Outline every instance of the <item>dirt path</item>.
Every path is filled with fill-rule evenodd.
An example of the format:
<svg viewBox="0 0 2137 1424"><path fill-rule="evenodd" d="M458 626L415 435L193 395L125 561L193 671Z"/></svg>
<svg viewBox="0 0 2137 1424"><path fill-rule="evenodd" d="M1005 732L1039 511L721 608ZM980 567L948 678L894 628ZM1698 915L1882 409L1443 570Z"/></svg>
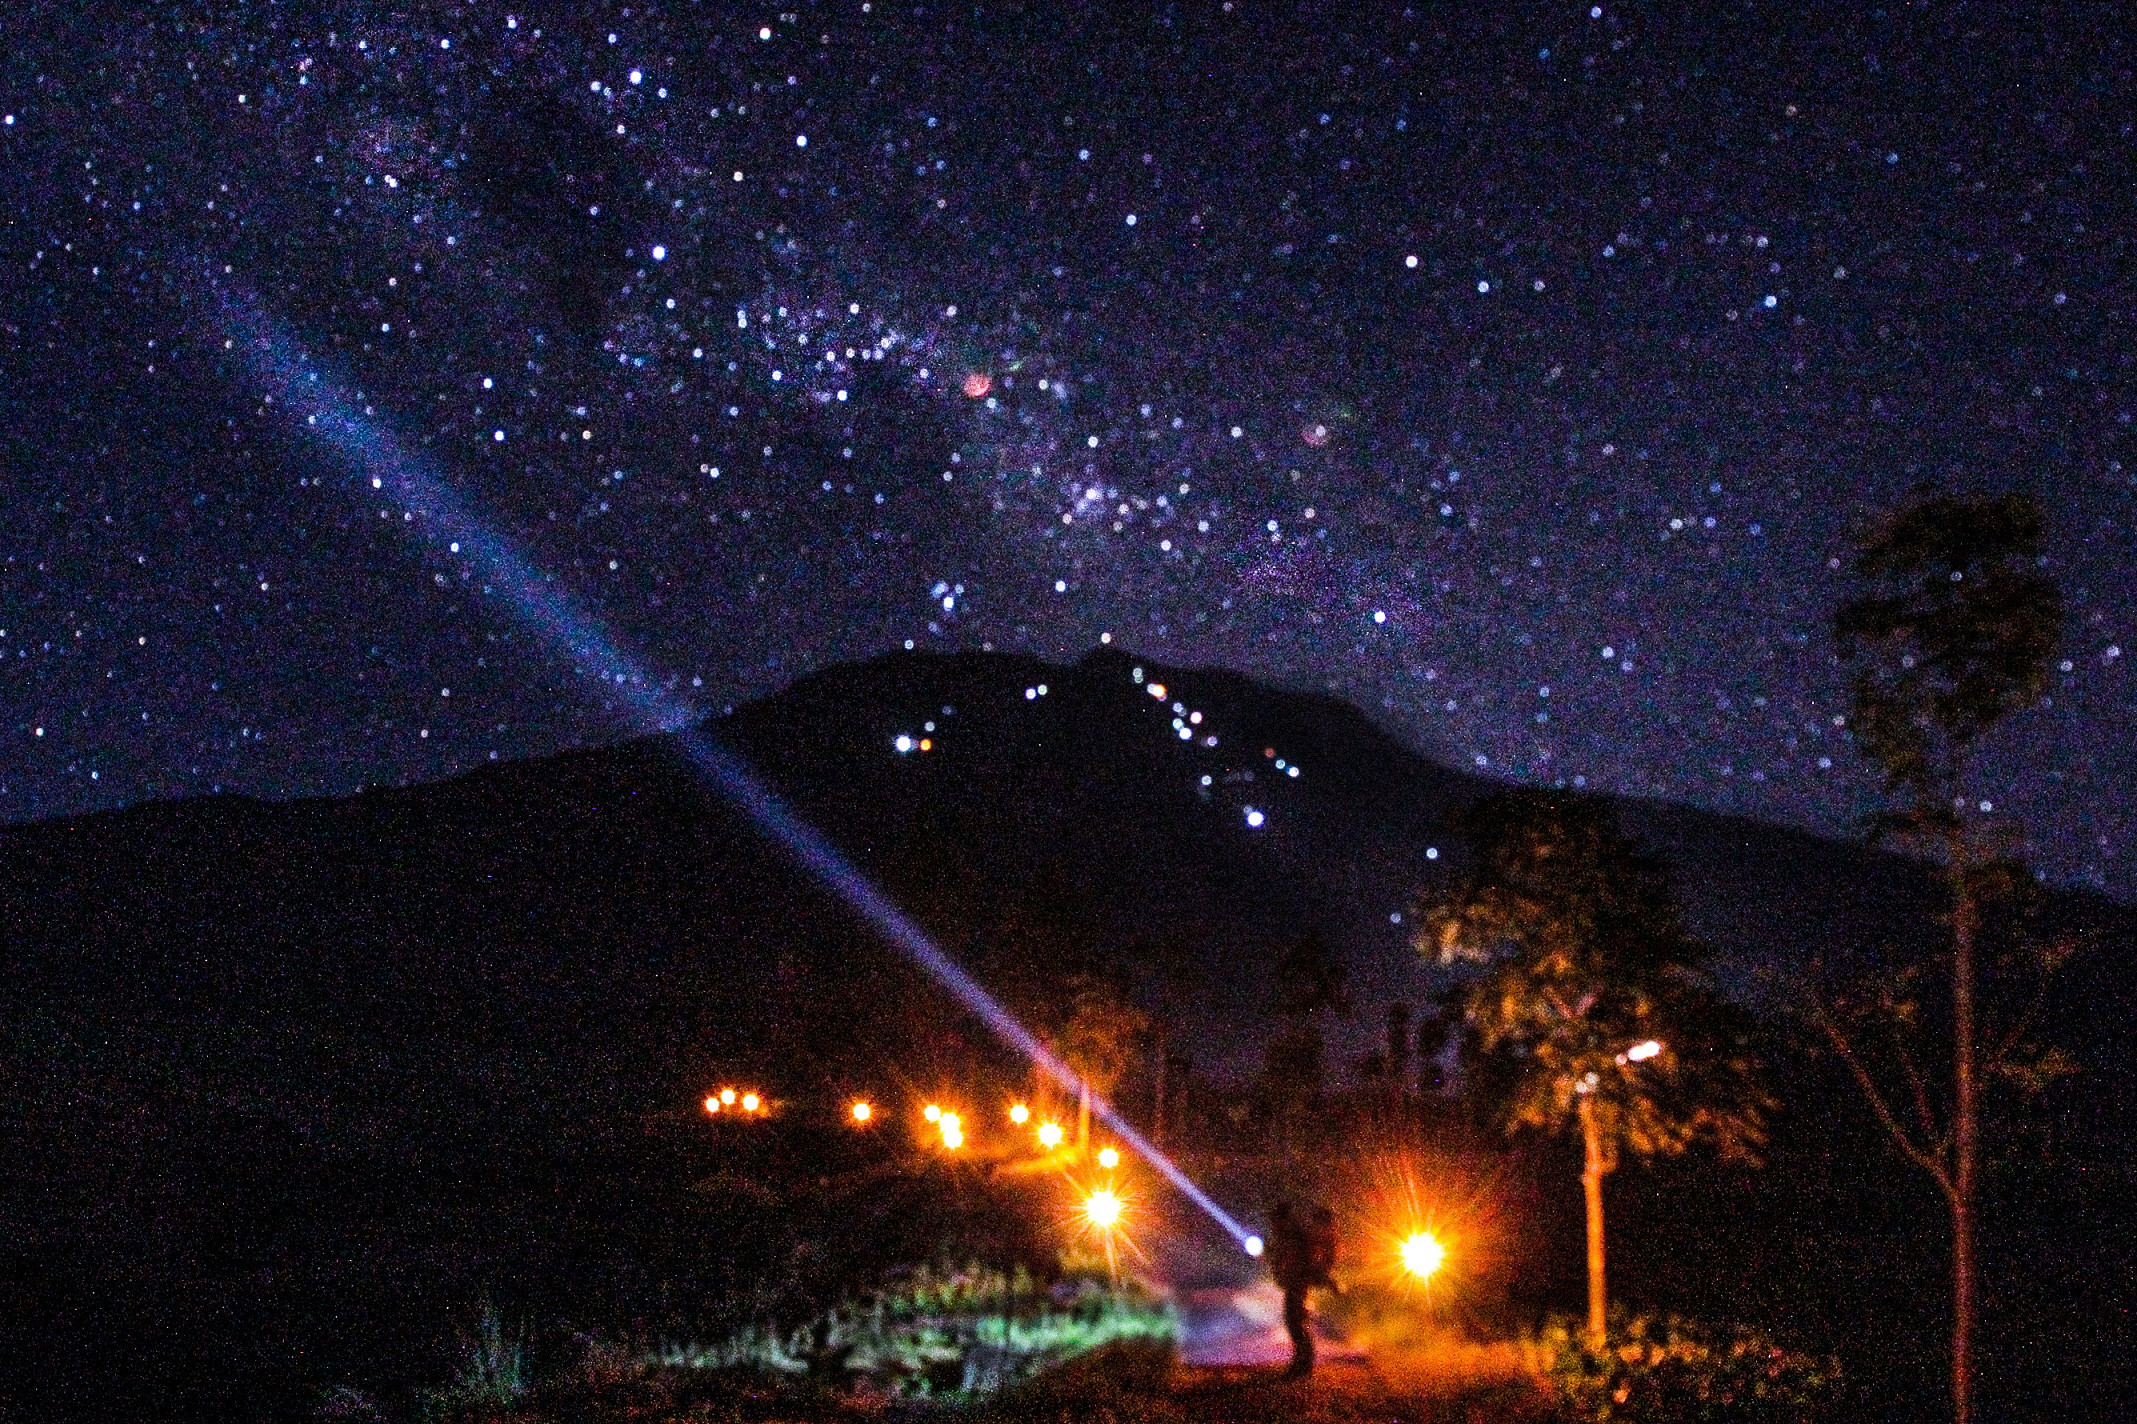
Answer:
<svg viewBox="0 0 2137 1424"><path fill-rule="evenodd" d="M1356 1353L1322 1364L1308 1380L1285 1380L1279 1366L1181 1366L1174 1379L1173 1401L1191 1424L1259 1424L1276 1418L1291 1424L1493 1424L1542 1420L1548 1402L1510 1347L1452 1346L1392 1361L1374 1359Z"/></svg>

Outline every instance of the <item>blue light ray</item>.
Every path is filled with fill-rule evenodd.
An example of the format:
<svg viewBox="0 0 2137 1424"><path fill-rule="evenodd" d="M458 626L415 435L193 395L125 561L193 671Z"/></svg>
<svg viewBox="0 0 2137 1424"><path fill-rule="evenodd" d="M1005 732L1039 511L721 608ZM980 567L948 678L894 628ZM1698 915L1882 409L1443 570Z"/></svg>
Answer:
<svg viewBox="0 0 2137 1424"><path fill-rule="evenodd" d="M357 498L384 497L401 506L396 527L449 548L487 571L491 584L524 623L623 699L631 714L625 724L634 731L665 731L712 785L828 888L953 995L995 1033L1068 1091L1080 1088L1078 1075L968 974L817 829L804 820L739 757L703 730L698 712L670 694L599 622L504 536L494 531L420 459L369 414L360 394L343 387L253 300L227 280L211 279L230 344L301 430L355 467ZM1109 1103L1093 1094L1093 1115L1252 1254L1257 1241Z"/></svg>

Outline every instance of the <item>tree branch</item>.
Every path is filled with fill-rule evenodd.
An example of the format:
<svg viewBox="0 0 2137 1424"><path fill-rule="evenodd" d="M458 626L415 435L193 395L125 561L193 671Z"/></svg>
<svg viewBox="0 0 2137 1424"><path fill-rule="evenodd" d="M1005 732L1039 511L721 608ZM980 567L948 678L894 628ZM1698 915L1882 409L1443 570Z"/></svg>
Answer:
<svg viewBox="0 0 2137 1424"><path fill-rule="evenodd" d="M1922 1132L1922 1139L1926 1144L1938 1138L1938 1126L1929 1101L1927 1085L1906 1045L1902 1034L1895 1033L1895 1050L1909 1087Z"/></svg>
<svg viewBox="0 0 2137 1424"><path fill-rule="evenodd" d="M2045 1003L2052 971L2044 971L2039 977L2032 1000L2024 1012L1985 1061L1987 1072L1998 1072L2009 1060L2009 1056L2033 1025Z"/></svg>
<svg viewBox="0 0 2137 1424"><path fill-rule="evenodd" d="M1816 1017L1843 1063L1847 1066L1876 1116L1904 1156L1930 1174L1949 1199L1954 1196L1955 1186L1943 1163L1911 1138L1890 1107L1860 1059L1853 1046L1814 989L1808 996Z"/></svg>

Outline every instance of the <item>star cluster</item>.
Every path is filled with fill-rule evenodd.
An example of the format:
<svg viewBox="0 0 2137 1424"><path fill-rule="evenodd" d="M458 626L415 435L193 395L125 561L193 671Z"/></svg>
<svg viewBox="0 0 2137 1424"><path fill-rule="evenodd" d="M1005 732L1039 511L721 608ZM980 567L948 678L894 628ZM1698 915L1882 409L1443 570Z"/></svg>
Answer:
<svg viewBox="0 0 2137 1424"><path fill-rule="evenodd" d="M213 7L49 12L0 81L8 474L0 542L0 815L22 819L223 788L282 797L418 779L618 735L614 678L518 617L461 532L366 452L390 448L633 648L667 694L711 713L830 662L903 647L1078 654L1104 640L1166 663L1215 663L1345 696L1450 762L1514 780L1669 798L1832 831L1850 827L1875 790L1847 743L1844 685L1827 633L1851 534L1919 486L2040 491L2072 620L2051 702L1986 758L1979 799L2022 825L2050 875L2130 891L2133 606L2132 79L2127 42L2048 15L2021 37L1959 8L1513 6L1471 16L1396 6L949 7L844 1L785 10L657 4ZM1184 750L1207 735L1186 703L1171 709Z"/></svg>

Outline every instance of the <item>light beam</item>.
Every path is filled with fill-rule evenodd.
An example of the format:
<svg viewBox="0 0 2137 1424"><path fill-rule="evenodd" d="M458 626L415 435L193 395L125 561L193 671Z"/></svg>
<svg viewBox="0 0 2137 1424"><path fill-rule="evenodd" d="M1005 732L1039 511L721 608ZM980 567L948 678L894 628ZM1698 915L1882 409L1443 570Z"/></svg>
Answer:
<svg viewBox="0 0 2137 1424"><path fill-rule="evenodd" d="M703 730L697 710L675 697L563 588L485 521L365 404L361 394L345 388L225 270L208 274L228 345L298 428L355 467L350 490L368 509L383 499L404 516L384 522L481 568L520 620L623 703L629 731L672 733L677 746L713 786L888 941L918 964L997 1035L1070 1093L1082 1086L1078 1076L965 971L817 829L802 819L739 757ZM1091 1113L1245 1249L1250 1233L1095 1093Z"/></svg>

